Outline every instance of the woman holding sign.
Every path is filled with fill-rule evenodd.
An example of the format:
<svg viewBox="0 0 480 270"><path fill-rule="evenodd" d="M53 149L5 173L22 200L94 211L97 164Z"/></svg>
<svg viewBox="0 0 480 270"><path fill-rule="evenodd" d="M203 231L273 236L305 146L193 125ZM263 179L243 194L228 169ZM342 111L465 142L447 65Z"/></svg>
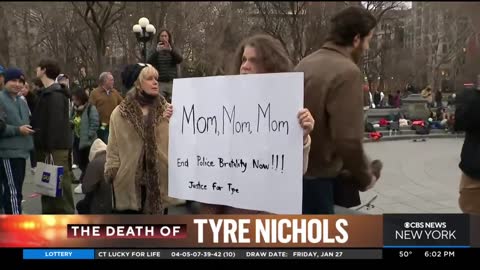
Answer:
<svg viewBox="0 0 480 270"><path fill-rule="evenodd" d="M171 107L159 93L158 73L156 69L148 64L128 65L122 73L122 80L126 89L131 89L120 105L115 108L111 115L105 170L105 178L107 182L112 183L113 203L114 213L129 214L163 214L172 201L167 197L168 153L168 119L171 115Z"/></svg>
<svg viewBox="0 0 480 270"><path fill-rule="evenodd" d="M280 42L272 37L267 35L255 35L244 40L238 48L234 56L234 62L231 73L232 75L245 74L271 73L288 72L292 72L293 66L284 48ZM310 144L311 140L309 135L314 127L314 120L308 109L299 110L298 117L299 123L303 130L303 172L305 172L308 166L308 157L310 149ZM258 214L262 213L261 211L249 210L220 205L206 204L202 203L200 214Z"/></svg>

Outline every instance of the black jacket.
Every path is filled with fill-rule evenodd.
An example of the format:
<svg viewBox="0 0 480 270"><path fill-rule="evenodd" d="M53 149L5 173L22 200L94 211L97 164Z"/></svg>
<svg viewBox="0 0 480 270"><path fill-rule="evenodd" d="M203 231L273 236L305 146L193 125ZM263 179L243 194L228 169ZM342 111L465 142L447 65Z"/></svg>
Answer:
<svg viewBox="0 0 480 270"><path fill-rule="evenodd" d="M31 113L33 113L35 109L35 106L37 102L37 96L36 94L29 91L27 95L25 97L26 100Z"/></svg>
<svg viewBox="0 0 480 270"><path fill-rule="evenodd" d="M159 73L159 82L170 82L174 79L178 77L177 70L177 65L183 61L183 58L176 49L170 50L159 50L161 51L156 50L149 58L147 62L157 69Z"/></svg>
<svg viewBox="0 0 480 270"><path fill-rule="evenodd" d="M72 148L72 136L69 117L69 91L64 87L57 83L55 83L47 88L40 90L37 94L37 101L34 112L32 112L32 126L35 131L34 136L34 141L36 149L48 152L55 150L64 150Z"/></svg>
<svg viewBox="0 0 480 270"><path fill-rule="evenodd" d="M461 94L456 107L455 118L455 131L465 131L465 138L461 153L461 160L459 166L463 173L474 179L480 179L480 90L474 90L470 89L465 91Z"/></svg>

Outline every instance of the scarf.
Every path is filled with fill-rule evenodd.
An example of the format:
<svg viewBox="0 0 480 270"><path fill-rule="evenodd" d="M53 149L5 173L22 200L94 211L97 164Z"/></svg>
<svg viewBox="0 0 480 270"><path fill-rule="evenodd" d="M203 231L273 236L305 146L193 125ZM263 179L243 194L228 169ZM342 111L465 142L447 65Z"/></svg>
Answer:
<svg viewBox="0 0 480 270"><path fill-rule="evenodd" d="M146 106L150 106L154 104L159 98L158 96L149 95L143 91L136 91L135 94L135 98L142 107Z"/></svg>
<svg viewBox="0 0 480 270"><path fill-rule="evenodd" d="M160 194L159 171L157 142L155 128L166 107L166 103L164 99L159 96L142 95L143 91L137 91L132 95L127 95L125 100L120 109L121 115L127 119L133 126L135 130L139 135L143 142L143 147L139 163L136 171L135 180L135 191L138 202L142 199L142 186L144 189L145 195L145 202L141 206L143 214L163 214L163 201ZM141 109L143 104L149 107L149 113L145 120Z"/></svg>

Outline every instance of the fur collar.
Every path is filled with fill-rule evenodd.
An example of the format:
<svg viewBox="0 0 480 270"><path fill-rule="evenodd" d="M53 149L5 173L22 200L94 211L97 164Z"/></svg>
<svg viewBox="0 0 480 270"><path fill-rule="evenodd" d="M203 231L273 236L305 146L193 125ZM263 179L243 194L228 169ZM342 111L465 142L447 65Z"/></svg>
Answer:
<svg viewBox="0 0 480 270"><path fill-rule="evenodd" d="M120 107L119 109L121 116L131 123L136 131L142 139L145 139L144 129L145 127L144 121L144 117L139 102L135 98L133 93L129 92L123 102L119 105ZM155 102L150 109L153 114L154 120L154 125L157 125L165 110L166 110L167 104L163 97L159 96L159 98Z"/></svg>

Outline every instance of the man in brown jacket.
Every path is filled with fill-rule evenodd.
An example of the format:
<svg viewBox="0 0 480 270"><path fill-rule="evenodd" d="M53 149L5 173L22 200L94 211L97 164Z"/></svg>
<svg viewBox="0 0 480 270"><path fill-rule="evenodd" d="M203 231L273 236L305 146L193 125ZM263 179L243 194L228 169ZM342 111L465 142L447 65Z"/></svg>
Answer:
<svg viewBox="0 0 480 270"><path fill-rule="evenodd" d="M304 72L304 95L305 107L309 109L313 115L317 126L311 134L312 140L308 169L304 178L303 189L303 214L334 214L334 207L333 188L334 184L339 178L340 170L345 169L350 172L360 190L366 190L377 180L372 173L363 149L364 128L363 109L363 93L362 89L363 77L357 63L361 60L362 52L368 48L373 30L377 23L375 17L362 7L347 7L332 18L329 36L322 48L303 59L294 71Z"/></svg>
<svg viewBox="0 0 480 270"><path fill-rule="evenodd" d="M122 102L123 98L117 90L113 88L114 84L114 79L113 75L109 72L102 72L99 77L99 86L91 92L89 102L94 105L97 109L100 117L100 128L97 135L103 141L107 144L108 142L109 129L110 117L114 109Z"/></svg>

